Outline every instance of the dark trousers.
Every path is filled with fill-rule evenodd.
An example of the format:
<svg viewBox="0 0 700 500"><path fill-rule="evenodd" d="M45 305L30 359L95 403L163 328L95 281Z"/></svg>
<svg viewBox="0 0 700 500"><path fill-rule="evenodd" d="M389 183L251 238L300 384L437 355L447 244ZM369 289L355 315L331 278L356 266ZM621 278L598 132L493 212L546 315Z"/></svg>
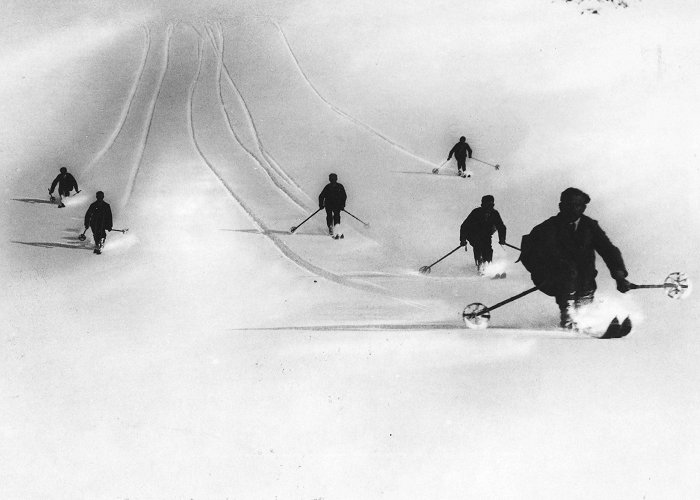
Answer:
<svg viewBox="0 0 700 500"><path fill-rule="evenodd" d="M106 232L103 228L99 228L91 226L91 229L96 246L97 245L103 244L106 239Z"/></svg>
<svg viewBox="0 0 700 500"><path fill-rule="evenodd" d="M329 228L340 223L340 215L341 209L338 209L326 207L326 217L327 225Z"/></svg>
<svg viewBox="0 0 700 500"><path fill-rule="evenodd" d="M455 158L457 162L458 170L463 171L467 170L466 169L466 158L461 158L455 157Z"/></svg>
<svg viewBox="0 0 700 500"><path fill-rule="evenodd" d="M490 263L492 261L493 251L492 246L490 238L489 240L477 241L470 242L473 247L474 259L476 264L478 265L486 262Z"/></svg>

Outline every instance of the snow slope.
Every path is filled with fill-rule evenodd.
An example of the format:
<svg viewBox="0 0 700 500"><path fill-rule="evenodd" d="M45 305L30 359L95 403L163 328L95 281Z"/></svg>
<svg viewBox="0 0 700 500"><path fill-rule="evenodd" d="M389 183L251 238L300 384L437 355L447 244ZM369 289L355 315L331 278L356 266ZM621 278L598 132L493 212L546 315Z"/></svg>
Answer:
<svg viewBox="0 0 700 500"><path fill-rule="evenodd" d="M531 331L557 322L553 300L539 293L494 311L491 330L464 330L460 311L469 302L495 303L532 286L513 250L497 248L494 270L507 270L509 279L493 281L476 276L470 255L460 250L423 275L417 271L457 246L459 224L485 193L493 194L514 245L532 226L556 212L559 191L573 184L592 194L589 210L621 249L635 283L659 283L672 270L698 276L698 153L693 134L698 129L697 8L679 0L671 6L640 4L586 16L565 3L515 2L382 3L341 1L330 11L322 2L177 3L59 4L47 10L40 2L10 2L0 53L3 64L0 151L5 197L0 226L2 296L0 458L3 498L563 498L692 498L700 491L695 471L700 454L696 297L674 302L653 289L618 295L602 268L599 295L606 310L632 314L638 327L628 339L607 342ZM321 212L292 235L288 230L312 213L329 172L336 172L349 193L348 210L371 224L367 227L343 214L344 241L328 239ZM84 211L101 189L126 234L110 233L102 256L78 240ZM466 135L478 159L503 165L499 172L473 160L471 180L431 173L460 135ZM61 165L76 175L82 191L58 211L45 191Z"/></svg>

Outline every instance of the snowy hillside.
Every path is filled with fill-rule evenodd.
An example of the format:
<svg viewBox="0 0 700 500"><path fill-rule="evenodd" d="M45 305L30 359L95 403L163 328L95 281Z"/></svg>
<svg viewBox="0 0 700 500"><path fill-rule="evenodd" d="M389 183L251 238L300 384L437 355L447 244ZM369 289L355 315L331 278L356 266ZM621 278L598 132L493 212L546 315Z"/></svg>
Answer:
<svg viewBox="0 0 700 500"><path fill-rule="evenodd" d="M489 277L478 276L470 253L459 250L422 275L419 271L459 245L459 225L485 194L493 194L513 245L536 224L556 213L559 192L576 185L593 197L587 214L598 220L623 254L633 282L657 285L673 270L700 277L696 253L700 245L698 69L697 7L679 0L663 6L646 2L583 16L579 5L534 0L497 2L336 2L333 9L311 0L304 2L179 3L61 4L48 8L39 2L10 2L1 37L0 167L4 175L4 208L0 218L1 352L0 482L5 498L692 498L700 493L696 470L700 458L697 296L670 301L661 290L639 290L620 295L599 258L599 301L606 314L632 315L636 329L624 340L602 341L541 329L556 325L558 310L551 297L535 293L493 312L489 330L466 330L460 314L467 303L495 304L532 286L513 249L497 247ZM343 213L344 240L329 239L322 211L293 233L289 231L318 208L317 196L333 171L348 191L347 210L366 223ZM104 191L120 233L109 233L103 255L93 255L91 236L80 242L84 213L98 190ZM81 191L58 210L45 191L63 165L77 177ZM433 175L461 134L475 150L468 179L456 177L454 159ZM508 272L505 280L489 279L494 272Z"/></svg>

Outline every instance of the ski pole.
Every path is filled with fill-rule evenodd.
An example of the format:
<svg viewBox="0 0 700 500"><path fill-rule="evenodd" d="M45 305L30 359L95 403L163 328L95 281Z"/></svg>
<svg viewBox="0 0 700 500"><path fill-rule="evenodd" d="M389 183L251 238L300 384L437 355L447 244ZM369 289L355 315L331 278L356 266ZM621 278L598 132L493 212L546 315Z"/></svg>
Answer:
<svg viewBox="0 0 700 500"><path fill-rule="evenodd" d="M435 265L464 246L460 244L460 245L439 259L430 265L428 266L423 266L418 270L423 274L429 274L431 271L431 267Z"/></svg>
<svg viewBox="0 0 700 500"><path fill-rule="evenodd" d="M85 234L88 228L84 228L86 229L78 236L78 238L80 241L84 241L86 240L86 236Z"/></svg>
<svg viewBox="0 0 700 500"><path fill-rule="evenodd" d="M536 285L516 295L502 301L492 306L488 307L481 303L472 303L466 306L463 312L463 318L468 327L479 327L487 325L490 318L490 312L502 306L519 299L539 289Z"/></svg>
<svg viewBox="0 0 700 500"><path fill-rule="evenodd" d="M663 284L643 284L641 285L630 283L630 289L665 289L667 296L673 299L684 298L690 294L692 287L689 279L685 273L677 272L673 272L667 276Z"/></svg>
<svg viewBox="0 0 700 500"><path fill-rule="evenodd" d="M290 228L290 232L293 233L302 225L306 222L323 209L322 206L299 224Z"/></svg>
<svg viewBox="0 0 700 500"><path fill-rule="evenodd" d="M515 246L508 243L504 243L504 247L505 246L509 247L518 251L522 251L521 250L520 248Z"/></svg>
<svg viewBox="0 0 700 500"><path fill-rule="evenodd" d="M438 174L440 169L444 166L446 165L449 160L450 159L446 160L441 164L437 167L432 169L432 173L434 174Z"/></svg>
<svg viewBox="0 0 700 500"><path fill-rule="evenodd" d="M127 228L125 229L113 229L110 231L114 231L119 232L123 234L127 232L129 229Z"/></svg>
<svg viewBox="0 0 700 500"><path fill-rule="evenodd" d="M490 166L496 168L494 169L498 170L500 169L500 165L498 164L492 164L479 159L474 157L472 157L470 158L476 161Z"/></svg>
<svg viewBox="0 0 700 500"><path fill-rule="evenodd" d="M346 213L360 222L366 227L369 227L369 223L367 223L363 221L351 213L343 209L342 211Z"/></svg>

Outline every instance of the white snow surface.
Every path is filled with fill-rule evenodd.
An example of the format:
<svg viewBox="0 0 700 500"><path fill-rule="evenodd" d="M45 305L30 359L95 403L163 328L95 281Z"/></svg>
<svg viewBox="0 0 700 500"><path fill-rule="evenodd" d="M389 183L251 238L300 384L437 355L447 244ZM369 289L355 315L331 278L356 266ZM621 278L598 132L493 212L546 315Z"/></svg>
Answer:
<svg viewBox="0 0 700 500"><path fill-rule="evenodd" d="M599 15L582 15L574 4L530 0L373 2L362 0L283 2L46 2L10 0L0 22L0 158L4 194L0 228L0 497L8 499L81 498L324 498L700 498L700 377L697 296L674 302L656 289L618 294L600 258L597 313L632 315L636 328L625 340L596 340L552 331L559 313L551 298L537 292L492 312L490 329L466 330L460 312L469 303L495 304L532 286L513 249L496 247L491 274L507 271L504 281L477 276L470 253L459 250L423 274L417 272L459 244L459 225L485 194L494 194L511 244L557 210L558 194L573 185L592 195L588 211L621 248L634 283L659 284L672 270L699 277L700 210L697 132L700 128L699 9L691 1L631 2L627 9L602 6ZM333 171L349 194L347 209L370 226L343 214L344 240L329 239L322 211L292 234L289 230L317 209L317 196ZM101 189L114 212L114 228L100 257L79 240L85 209ZM470 179L458 178L452 161L433 175L461 134L466 136L478 159L501 166L500 171L473 160ZM58 211L46 190L62 165L75 175L82 191Z"/></svg>

